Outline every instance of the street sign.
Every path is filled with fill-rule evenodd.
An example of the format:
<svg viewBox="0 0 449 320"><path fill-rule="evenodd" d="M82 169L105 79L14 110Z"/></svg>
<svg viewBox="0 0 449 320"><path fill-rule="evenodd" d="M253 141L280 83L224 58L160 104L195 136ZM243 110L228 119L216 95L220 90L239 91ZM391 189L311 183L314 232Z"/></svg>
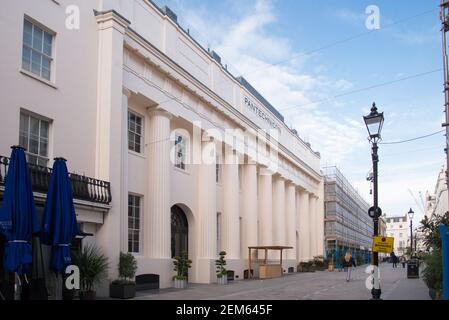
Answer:
<svg viewBox="0 0 449 320"><path fill-rule="evenodd" d="M373 252L378 252L389 253L393 252L394 242L394 238L392 237L375 236L374 238L373 236Z"/></svg>
<svg viewBox="0 0 449 320"><path fill-rule="evenodd" d="M373 207L370 207L368 211L368 215L372 218L379 217L382 215L382 211L380 207L376 207L372 206Z"/></svg>

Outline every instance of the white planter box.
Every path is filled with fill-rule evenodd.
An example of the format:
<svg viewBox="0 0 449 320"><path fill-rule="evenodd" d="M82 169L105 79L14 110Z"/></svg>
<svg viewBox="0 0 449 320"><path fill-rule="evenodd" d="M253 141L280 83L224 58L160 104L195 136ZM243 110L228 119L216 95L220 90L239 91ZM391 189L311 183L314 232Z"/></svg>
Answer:
<svg viewBox="0 0 449 320"><path fill-rule="evenodd" d="M217 277L217 283L221 285L225 285L228 284L228 280L227 275L223 275L222 277Z"/></svg>
<svg viewBox="0 0 449 320"><path fill-rule="evenodd" d="M174 282L174 287L180 289L188 288L187 287L187 280L183 280L175 279Z"/></svg>

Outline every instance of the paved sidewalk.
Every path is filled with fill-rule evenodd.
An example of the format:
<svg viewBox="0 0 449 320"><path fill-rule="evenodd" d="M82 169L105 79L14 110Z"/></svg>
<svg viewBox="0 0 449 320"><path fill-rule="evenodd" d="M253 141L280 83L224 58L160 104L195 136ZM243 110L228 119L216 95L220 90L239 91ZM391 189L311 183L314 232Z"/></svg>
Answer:
<svg viewBox="0 0 449 320"><path fill-rule="evenodd" d="M336 271L332 272L299 273L289 274L277 279L261 280L247 280L233 281L228 285L211 284L207 285L197 284L189 284L189 288L181 290L172 288L159 290L159 292L138 292L136 299L141 300L267 300L367 300L371 299L371 293L365 286L365 281L368 276L365 272L366 265L357 268L353 271L350 283L345 281L345 273ZM399 268L393 269L391 264L383 263L381 269L382 300L429 300L428 290L422 279L406 279L406 269Z"/></svg>

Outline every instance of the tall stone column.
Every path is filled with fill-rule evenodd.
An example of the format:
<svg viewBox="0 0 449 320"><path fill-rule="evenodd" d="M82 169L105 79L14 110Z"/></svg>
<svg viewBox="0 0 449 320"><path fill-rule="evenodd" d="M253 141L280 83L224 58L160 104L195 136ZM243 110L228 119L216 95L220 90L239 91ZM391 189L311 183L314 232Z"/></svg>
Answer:
<svg viewBox="0 0 449 320"><path fill-rule="evenodd" d="M127 188L124 169L127 155L127 149L123 142L127 139L125 132L127 125L127 118L122 117L127 108L127 101L124 97L123 88L123 59L124 35L130 23L112 11L96 16L98 31L98 49L97 88L98 98L96 104L96 133L95 142L96 146L95 157L95 177L99 179L109 181L111 185L111 193L112 197L111 208L104 218L104 224L96 234L96 243L108 258L111 264L115 266L119 261L122 238L121 234L123 230L121 224L123 215L127 213L127 200L123 196ZM118 276L117 268L109 268L108 279L114 279ZM105 285L99 288L99 295L107 294L107 286Z"/></svg>
<svg viewBox="0 0 449 320"><path fill-rule="evenodd" d="M213 263L217 256L217 220L216 197L216 147L213 137L205 136L201 144L202 163L199 166L198 175L198 211L197 228L198 232L197 241L197 254L196 281L200 283L209 283L213 280L214 274L214 267Z"/></svg>
<svg viewBox="0 0 449 320"><path fill-rule="evenodd" d="M239 215L239 168L237 156L232 149L226 146L225 153L225 159L223 167L223 197L222 234L222 239L223 249L227 254L226 259L240 259L240 230L239 226L240 222Z"/></svg>
<svg viewBox="0 0 449 320"><path fill-rule="evenodd" d="M273 245L272 220L272 172L265 168L261 168L259 174L259 192L258 197L259 217L260 237L259 241L259 245L264 246Z"/></svg>
<svg viewBox="0 0 449 320"><path fill-rule="evenodd" d="M120 241L120 250L124 252L128 252L128 127L127 123L128 115L128 101L131 96L131 92L127 88L123 88L122 101L122 107L121 114L123 120L121 130L121 150L122 155L121 172L120 199L121 206L120 209L121 215L121 219L120 226L121 224Z"/></svg>
<svg viewBox="0 0 449 320"><path fill-rule="evenodd" d="M171 259L171 221L170 198L170 166L172 165L170 159L170 150L171 144L169 139L170 135L170 114L164 110L158 109L152 109L148 112L149 118L149 130L148 153L148 200L145 204L146 210L144 220L144 251L146 257L154 259Z"/></svg>
<svg viewBox="0 0 449 320"><path fill-rule="evenodd" d="M318 239L317 230L316 199L316 195L312 194L309 194L309 214L310 218L309 222L310 236L310 250L311 258L312 258L317 255L318 250L317 249L317 245Z"/></svg>
<svg viewBox="0 0 449 320"><path fill-rule="evenodd" d="M285 180L279 176L274 179L273 184L273 210L272 214L273 220L273 244L283 246L286 244L287 233L286 232L285 223L286 219L285 218L286 214L285 205Z"/></svg>
<svg viewBox="0 0 449 320"><path fill-rule="evenodd" d="M301 261L306 261L311 259L310 246L310 242L309 209L309 193L304 190L299 190L299 236L300 258Z"/></svg>
<svg viewBox="0 0 449 320"><path fill-rule="evenodd" d="M287 245L294 248L286 250L286 258L292 260L296 259L296 193L295 186L292 182L288 182L286 188L286 195L285 199L286 205L286 223Z"/></svg>
<svg viewBox="0 0 449 320"><path fill-rule="evenodd" d="M325 217L324 208L323 196L319 196L315 198L316 204L316 218L317 246L317 255L324 255L324 221Z"/></svg>
<svg viewBox="0 0 449 320"><path fill-rule="evenodd" d="M254 163L243 164L242 175L243 175L242 184L242 225L241 254L241 258L246 259L248 258L248 246L258 246L258 231L257 214L258 210L257 195L257 165Z"/></svg>

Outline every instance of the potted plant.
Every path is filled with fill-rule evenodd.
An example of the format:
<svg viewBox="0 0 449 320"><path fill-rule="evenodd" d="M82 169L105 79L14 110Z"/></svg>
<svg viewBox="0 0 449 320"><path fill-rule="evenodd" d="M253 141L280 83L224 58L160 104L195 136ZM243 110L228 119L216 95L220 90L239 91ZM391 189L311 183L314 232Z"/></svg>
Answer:
<svg viewBox="0 0 449 320"><path fill-rule="evenodd" d="M95 286L101 282L106 277L108 268L108 259L98 248L93 245L88 245L73 256L73 263L78 266L80 273L80 285L79 298L82 300L96 300L96 293Z"/></svg>
<svg viewBox="0 0 449 320"><path fill-rule="evenodd" d="M119 273L119 279L113 281L110 285L110 298L116 298L125 299L134 298L136 293L136 284L134 280L135 275L137 268L137 262L134 256L129 253L125 253L121 252L120 255L118 267Z"/></svg>
<svg viewBox="0 0 449 320"><path fill-rule="evenodd" d="M221 251L219 254L219 259L215 261L216 268L217 282L218 284L225 285L228 283L227 272L226 267L225 269L226 263L225 257L226 253L225 251Z"/></svg>
<svg viewBox="0 0 449 320"><path fill-rule="evenodd" d="M297 267L297 271L300 272L308 272L308 262L303 261L299 263Z"/></svg>
<svg viewBox="0 0 449 320"><path fill-rule="evenodd" d="M191 266L192 261L188 258L187 252L183 251L180 256L176 256L173 261L174 265L174 270L177 274L173 277L174 279L174 284L175 288L177 288L182 289L187 287L187 284L188 270Z"/></svg>

